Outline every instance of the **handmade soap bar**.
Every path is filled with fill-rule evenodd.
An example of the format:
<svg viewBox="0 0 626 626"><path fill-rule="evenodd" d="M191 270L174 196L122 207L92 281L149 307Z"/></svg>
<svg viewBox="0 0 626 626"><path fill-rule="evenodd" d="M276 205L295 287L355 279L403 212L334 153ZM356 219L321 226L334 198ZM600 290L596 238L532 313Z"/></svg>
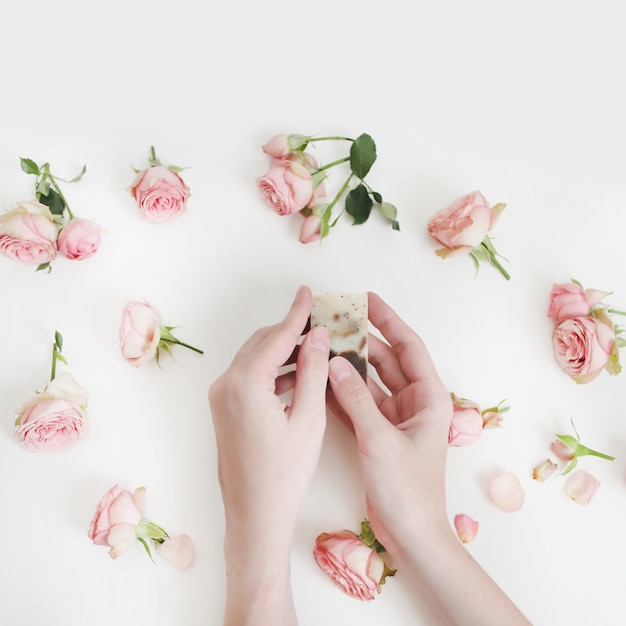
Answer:
<svg viewBox="0 0 626 626"><path fill-rule="evenodd" d="M330 344L330 356L340 355L346 358L353 364L364 380L367 380L368 344L368 316L367 293L331 293L318 291L313 293L313 304L311 314L311 327L318 326L324 326L329 330Z"/></svg>

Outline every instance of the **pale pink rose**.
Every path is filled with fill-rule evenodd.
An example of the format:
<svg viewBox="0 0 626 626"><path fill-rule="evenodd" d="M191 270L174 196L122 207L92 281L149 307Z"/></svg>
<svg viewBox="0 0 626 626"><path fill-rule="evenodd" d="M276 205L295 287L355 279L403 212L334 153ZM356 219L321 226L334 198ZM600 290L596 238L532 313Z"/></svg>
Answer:
<svg viewBox="0 0 626 626"><path fill-rule="evenodd" d="M95 544L109 546L109 556L114 559L128 550L137 538L137 527L142 520L145 507L145 488L141 487L135 490L134 494L122 489L116 484L108 490L102 498L91 521L88 536Z"/></svg>
<svg viewBox="0 0 626 626"><path fill-rule="evenodd" d="M64 372L58 375L46 386L45 390L27 401L17 410L16 435L25 449L32 451L58 451L70 448L88 434L89 426L86 408L89 398L87 391L75 381L69 373Z"/></svg>
<svg viewBox="0 0 626 626"><path fill-rule="evenodd" d="M137 368L155 357L160 339L161 316L159 311L150 302L130 301L123 307L119 332L120 349L123 358Z"/></svg>
<svg viewBox="0 0 626 626"><path fill-rule="evenodd" d="M559 440L555 440L550 444L550 448L557 458L563 461L571 461L574 456L574 451Z"/></svg>
<svg viewBox="0 0 626 626"><path fill-rule="evenodd" d="M309 203L313 194L313 184L311 175L307 169L298 162L286 160L274 163L263 177L257 178L257 185L267 204L280 215L287 215L299 211Z"/></svg>
<svg viewBox="0 0 626 626"><path fill-rule="evenodd" d="M290 155L290 148L287 135L280 134L275 136L262 146L263 152L276 159L281 159Z"/></svg>
<svg viewBox="0 0 626 626"><path fill-rule="evenodd" d="M482 413L483 423L484 428L495 428L499 427L503 419L502 414L497 411L487 411Z"/></svg>
<svg viewBox="0 0 626 626"><path fill-rule="evenodd" d="M560 368L576 382L580 384L587 383L595 379L605 367L614 348L616 339L613 329L606 324L590 316L582 316L564 320L556 326L553 336L553 345L555 357Z"/></svg>
<svg viewBox="0 0 626 626"><path fill-rule="evenodd" d="M156 548L160 556L173 564L177 567L183 569L189 567L193 561L193 544L191 539L187 534L164 538L163 543L157 543Z"/></svg>
<svg viewBox="0 0 626 626"><path fill-rule="evenodd" d="M321 236L321 219L316 215L312 215L305 217L300 228L299 241L304 244L315 242L320 240Z"/></svg>
<svg viewBox="0 0 626 626"><path fill-rule="evenodd" d="M484 425L483 417L477 404L464 398L460 398L451 393L453 404L453 413L448 436L448 441L450 446L458 447L472 444L476 442L482 433Z"/></svg>
<svg viewBox="0 0 626 626"><path fill-rule="evenodd" d="M92 220L84 219L73 219L60 231L57 242L57 246L60 253L71 260L80 260L85 259L91 256L98 250L101 238L100 234L101 230L99 226Z"/></svg>
<svg viewBox="0 0 626 626"><path fill-rule="evenodd" d="M533 468L532 477L539 482L543 482L553 475L556 471L558 467L557 465L549 459L547 459L541 463Z"/></svg>
<svg viewBox="0 0 626 626"><path fill-rule="evenodd" d="M454 524L457 534L457 535L462 543L469 543L476 537L480 524L468 515L464 514L457 514L454 519Z"/></svg>
<svg viewBox="0 0 626 626"><path fill-rule="evenodd" d="M554 284L551 291L548 312L548 316L558 323L566 319L578 317L588 316L592 307L602 300L609 293L593 289L583 290L581 286L575 283L564 283L560 284Z"/></svg>
<svg viewBox="0 0 626 626"><path fill-rule="evenodd" d="M57 228L53 221L53 216L48 207L36 201L22 201L15 208L0 215L0 252L8 257L21 262L31 264L41 264L50 262L56 257L57 251L56 246Z"/></svg>
<svg viewBox="0 0 626 626"><path fill-rule="evenodd" d="M351 597L362 600L371 600L375 598L375 592L380 592L380 584L385 568L384 561L374 549L369 547L356 535L352 531L345 530L331 533L322 533L317 537L313 553L316 561L319 566L331 579L338 586Z"/></svg>
<svg viewBox="0 0 626 626"><path fill-rule="evenodd" d="M449 206L437 212L429 221L427 227L430 237L444 247L435 252L441 257L468 253L481 244L489 231L494 225L504 205L497 205L492 208L484 197L479 191L475 191L458 198Z"/></svg>
<svg viewBox="0 0 626 626"><path fill-rule="evenodd" d="M565 487L567 495L573 500L582 506L586 506L591 500L597 492L601 483L595 477L584 470L575 470L568 478Z"/></svg>
<svg viewBox="0 0 626 626"><path fill-rule="evenodd" d="M184 213L187 207L187 201L190 195L189 189L179 174L164 166L153 166L138 173L128 190L135 199L142 215L148 221L152 223L160 223L168 221Z"/></svg>
<svg viewBox="0 0 626 626"><path fill-rule="evenodd" d="M510 472L504 472L492 479L489 488L489 494L494 504L501 510L507 512L515 512L522 508L525 498L525 492L517 476Z"/></svg>

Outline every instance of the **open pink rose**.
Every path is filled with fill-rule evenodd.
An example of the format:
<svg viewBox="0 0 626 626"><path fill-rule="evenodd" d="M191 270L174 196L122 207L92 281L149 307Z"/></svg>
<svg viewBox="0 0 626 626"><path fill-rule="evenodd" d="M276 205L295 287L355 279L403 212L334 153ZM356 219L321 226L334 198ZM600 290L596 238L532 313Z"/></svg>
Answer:
<svg viewBox="0 0 626 626"><path fill-rule="evenodd" d="M80 260L85 259L91 256L98 250L101 239L100 233L101 229L93 220L83 219L73 219L60 231L57 242L57 246L60 253L71 260Z"/></svg>
<svg viewBox="0 0 626 626"><path fill-rule="evenodd" d="M589 316L592 307L602 300L609 293L593 289L584 290L578 283L568 283L554 284L551 291L548 312L548 316L558 323L566 319L578 317Z"/></svg>
<svg viewBox="0 0 626 626"><path fill-rule="evenodd" d="M151 360L156 356L160 338L161 314L150 302L130 301L123 307L119 332L120 349L123 358L136 367Z"/></svg>
<svg viewBox="0 0 626 626"><path fill-rule="evenodd" d="M308 205L313 195L313 184L311 175L305 166L295 161L286 160L274 162L264 176L257 179L257 185L267 204L280 215L288 215L300 210Z"/></svg>
<svg viewBox="0 0 626 626"><path fill-rule="evenodd" d="M58 451L70 448L88 434L89 426L86 408L89 398L87 391L75 381L70 374L65 372L58 375L48 384L43 392L36 395L27 401L17 410L16 435L25 449L32 451Z"/></svg>
<svg viewBox="0 0 626 626"><path fill-rule="evenodd" d="M301 225L299 237L299 241L304 244L315 242L320 240L321 236L321 219L316 215L311 215L304 218L304 220Z"/></svg>
<svg viewBox="0 0 626 626"><path fill-rule="evenodd" d="M191 539L187 534L164 538L163 543L157 543L156 548L160 556L179 568L182 569L189 567L193 561L193 544Z"/></svg>
<svg viewBox="0 0 626 626"><path fill-rule="evenodd" d="M451 205L437 212L429 221L427 227L430 237L444 247L435 252L442 257L468 253L481 244L486 235L494 225L504 205L498 204L492 208L485 198L478 190L467 194L454 201Z"/></svg>
<svg viewBox="0 0 626 626"><path fill-rule="evenodd" d="M450 446L458 447L472 444L476 442L482 433L484 426L484 421L479 406L475 403L464 398L460 398L451 393L453 404L453 412L452 419L449 430L448 440Z"/></svg>
<svg viewBox="0 0 626 626"><path fill-rule="evenodd" d="M560 368L576 382L580 384L587 383L595 379L606 366L613 351L616 342L614 330L606 324L591 316L580 316L562 321L556 327L553 334L553 346L556 359Z"/></svg>
<svg viewBox="0 0 626 626"><path fill-rule="evenodd" d="M369 547L356 535L352 531L344 530L331 533L322 533L317 537L313 553L316 561L319 566L331 579L338 586L351 597L362 600L371 600L375 598L375 592L380 592L380 583L384 573L385 567L383 559L374 549Z"/></svg>
<svg viewBox="0 0 626 626"><path fill-rule="evenodd" d="M57 228L53 221L53 216L48 207L36 201L22 201L15 208L0 215L0 252L8 257L21 262L31 264L41 264L50 262L56 257L57 251L56 244Z"/></svg>
<svg viewBox="0 0 626 626"><path fill-rule="evenodd" d="M168 221L184 213L187 207L187 201L190 195L189 189L179 174L164 166L152 166L138 173L128 190L135 199L144 218L151 223L160 223Z"/></svg>
<svg viewBox="0 0 626 626"><path fill-rule="evenodd" d="M135 490L134 494L122 489L116 484L108 490L102 498L91 521L88 536L95 544L109 546L109 556L114 559L128 550L134 543L137 538L137 529L142 519L145 506L145 488L141 487Z"/></svg>

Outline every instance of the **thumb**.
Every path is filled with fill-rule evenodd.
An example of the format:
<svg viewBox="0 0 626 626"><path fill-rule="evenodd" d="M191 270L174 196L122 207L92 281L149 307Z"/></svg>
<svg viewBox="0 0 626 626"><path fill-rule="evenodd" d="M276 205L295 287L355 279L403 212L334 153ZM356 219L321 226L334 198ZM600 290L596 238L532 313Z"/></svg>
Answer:
<svg viewBox="0 0 626 626"><path fill-rule="evenodd" d="M381 414L370 391L361 376L349 361L342 357L338 356L331 359L329 365L329 379L334 396L340 406L350 419L354 428L357 439L364 441L380 432L388 422Z"/></svg>

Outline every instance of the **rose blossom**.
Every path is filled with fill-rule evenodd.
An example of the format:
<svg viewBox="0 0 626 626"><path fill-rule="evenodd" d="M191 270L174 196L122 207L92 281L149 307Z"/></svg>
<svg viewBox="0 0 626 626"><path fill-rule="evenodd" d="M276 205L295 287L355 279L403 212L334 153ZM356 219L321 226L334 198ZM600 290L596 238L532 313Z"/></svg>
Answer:
<svg viewBox="0 0 626 626"><path fill-rule="evenodd" d="M304 220L301 225L299 237L299 241L304 244L315 242L320 240L321 236L321 230L322 220L316 215L311 215L304 218Z"/></svg>
<svg viewBox="0 0 626 626"><path fill-rule="evenodd" d="M57 252L56 247L57 229L53 221L53 216L48 207L36 201L22 201L15 208L0 215L0 252L13 259L24 263L35 264L41 264L51 262L56 256Z"/></svg>
<svg viewBox="0 0 626 626"><path fill-rule="evenodd" d="M144 218L151 223L159 223L168 221L186 212L187 201L190 195L190 191L181 177L175 172L165 166L153 166L139 172L128 190L135 199Z"/></svg>
<svg viewBox="0 0 626 626"><path fill-rule="evenodd" d="M102 498L91 521L88 536L97 545L106 545L110 547L109 554L111 558L115 559L129 549L137 537L137 527L142 520L145 507L145 488L141 487L135 490L134 494L122 489L116 484L108 490Z"/></svg>
<svg viewBox="0 0 626 626"><path fill-rule="evenodd" d="M558 323L566 319L585 316L589 315L592 307L602 300L609 293L593 289L584 290L578 283L568 283L554 284L551 291L548 316Z"/></svg>
<svg viewBox="0 0 626 626"><path fill-rule="evenodd" d="M442 257L468 253L481 244L489 231L494 225L504 205L499 204L492 208L484 197L478 190L467 194L457 199L449 206L437 212L429 221L427 227L430 237L444 247L435 252Z"/></svg>
<svg viewBox="0 0 626 626"><path fill-rule="evenodd" d="M70 374L65 372L56 376L46 387L43 393L37 394L17 409L16 434L24 448L31 451L60 451L71 447L87 435L89 428L86 407L89 397L87 391L75 381Z"/></svg>
<svg viewBox="0 0 626 626"><path fill-rule="evenodd" d="M146 302L132 301L127 303L123 309L119 331L120 348L123 358L136 367L141 365L155 357L160 339L161 314L152 304Z"/></svg>
<svg viewBox="0 0 626 626"><path fill-rule="evenodd" d="M380 592L380 582L385 569L384 561L374 549L369 547L356 535L352 531L345 530L331 533L322 533L317 537L313 552L316 562L323 571L327 573L331 580L350 596L362 600L371 600L375 598L375 592Z"/></svg>
<svg viewBox="0 0 626 626"><path fill-rule="evenodd" d="M80 260L85 259L91 256L98 250L100 243L100 228L93 220L83 219L73 219L60 231L57 242L57 246L60 253L72 260Z"/></svg>
<svg viewBox="0 0 626 626"><path fill-rule="evenodd" d="M615 345L615 335L613 329L606 324L590 316L581 316L561 321L554 330L553 339L553 346L556 359L559 367L578 384L587 383L595 379L606 366Z"/></svg>
<svg viewBox="0 0 626 626"><path fill-rule="evenodd" d="M264 153L274 158L279 159L286 157L290 154L291 149L289 143L287 135L280 134L273 137L265 144L261 147Z"/></svg>
<svg viewBox="0 0 626 626"><path fill-rule="evenodd" d="M311 175L305 167L296 161L287 160L274 162L264 176L257 178L257 185L267 204L280 215L288 215L298 211L307 206L313 195L313 183Z"/></svg>
<svg viewBox="0 0 626 626"><path fill-rule="evenodd" d="M452 419L449 430L448 440L450 446L458 447L471 444L478 440L485 424L479 406L475 403L464 398L460 398L453 394L451 394L453 402L453 412Z"/></svg>

